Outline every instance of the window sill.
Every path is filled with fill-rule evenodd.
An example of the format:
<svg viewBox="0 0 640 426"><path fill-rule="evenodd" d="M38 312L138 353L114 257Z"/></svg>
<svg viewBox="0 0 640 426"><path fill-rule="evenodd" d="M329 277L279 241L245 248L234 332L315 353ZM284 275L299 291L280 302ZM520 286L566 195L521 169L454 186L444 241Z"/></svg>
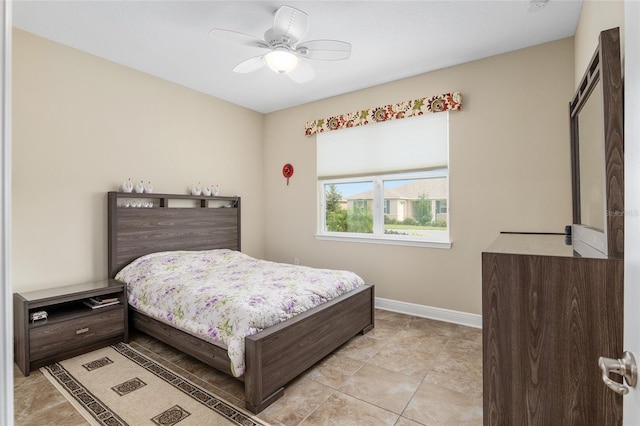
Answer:
<svg viewBox="0 0 640 426"><path fill-rule="evenodd" d="M452 249L452 242L447 242L422 241L412 240L403 240L399 239L383 238L372 236L360 236L350 235L346 236L336 235L328 235L318 234L315 236L316 240L360 243L377 244L390 245L409 246L442 249Z"/></svg>

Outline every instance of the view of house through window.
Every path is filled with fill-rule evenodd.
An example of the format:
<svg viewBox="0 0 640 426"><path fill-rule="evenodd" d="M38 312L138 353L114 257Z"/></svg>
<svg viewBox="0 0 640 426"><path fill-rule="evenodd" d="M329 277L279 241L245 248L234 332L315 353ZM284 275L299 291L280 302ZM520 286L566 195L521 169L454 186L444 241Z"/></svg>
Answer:
<svg viewBox="0 0 640 426"><path fill-rule="evenodd" d="M446 207L444 212L438 211L438 205L446 204L448 194L446 177L433 177L435 178L404 180L394 180L384 181L384 200L390 204L389 212L384 215L384 234L406 235L422 237L427 237L434 231L447 231L447 218Z"/></svg>
<svg viewBox="0 0 640 426"><path fill-rule="evenodd" d="M436 241L446 241L448 237L448 215L447 210L448 188L447 170L440 170L436 172L413 173L405 175L382 176L326 181L322 183L324 192L324 232L329 233L346 233L367 234L425 239Z"/></svg>

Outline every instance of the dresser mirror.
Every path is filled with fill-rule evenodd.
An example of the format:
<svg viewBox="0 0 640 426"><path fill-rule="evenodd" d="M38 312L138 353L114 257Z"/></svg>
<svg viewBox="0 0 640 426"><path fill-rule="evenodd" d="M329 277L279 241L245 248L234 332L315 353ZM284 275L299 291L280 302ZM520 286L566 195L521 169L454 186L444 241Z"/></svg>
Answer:
<svg viewBox="0 0 640 426"><path fill-rule="evenodd" d="M602 84L598 81L579 113L578 120L579 150L578 150L580 170L579 183L580 191L579 195L580 199L580 223L604 232L605 226L605 190L604 186L605 178L604 120L603 115Z"/></svg>
<svg viewBox="0 0 640 426"><path fill-rule="evenodd" d="M591 257L622 257L624 250L624 163L623 140L623 93L620 56L619 28L614 28L600 33L599 44L580 83L577 91L569 105L570 113L573 209L573 248L580 254Z"/></svg>

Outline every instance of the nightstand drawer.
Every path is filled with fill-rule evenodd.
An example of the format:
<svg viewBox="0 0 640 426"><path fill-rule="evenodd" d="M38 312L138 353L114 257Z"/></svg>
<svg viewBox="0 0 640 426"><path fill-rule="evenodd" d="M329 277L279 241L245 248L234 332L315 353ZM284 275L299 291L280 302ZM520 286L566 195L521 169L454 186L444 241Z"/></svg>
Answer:
<svg viewBox="0 0 640 426"><path fill-rule="evenodd" d="M96 313L71 320L35 327L29 330L30 340L30 359L35 360L59 352L82 346L113 336L124 333L123 306L118 308Z"/></svg>

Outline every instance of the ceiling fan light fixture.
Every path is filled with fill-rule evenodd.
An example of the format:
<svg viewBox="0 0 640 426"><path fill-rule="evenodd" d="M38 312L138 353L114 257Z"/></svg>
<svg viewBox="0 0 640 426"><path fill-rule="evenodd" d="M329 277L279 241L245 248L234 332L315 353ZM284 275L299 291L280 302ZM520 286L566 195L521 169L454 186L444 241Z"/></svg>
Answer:
<svg viewBox="0 0 640 426"><path fill-rule="evenodd" d="M285 49L277 49L279 50L274 50L264 55L263 60L270 69L277 73L286 74L294 70L298 65L300 61L296 55Z"/></svg>

